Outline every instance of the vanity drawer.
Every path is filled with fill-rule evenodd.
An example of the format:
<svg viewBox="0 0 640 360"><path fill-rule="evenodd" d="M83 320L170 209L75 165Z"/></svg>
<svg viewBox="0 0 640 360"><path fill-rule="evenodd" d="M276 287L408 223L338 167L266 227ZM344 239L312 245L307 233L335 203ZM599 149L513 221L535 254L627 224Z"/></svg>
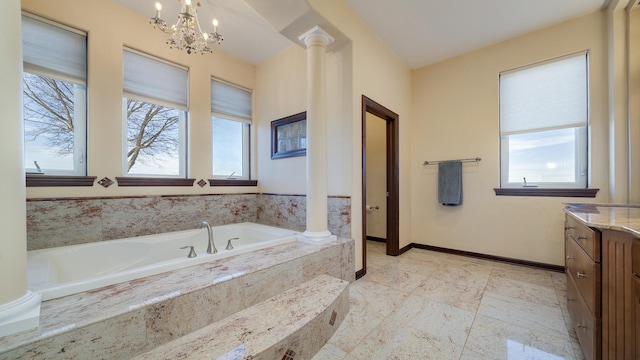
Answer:
<svg viewBox="0 0 640 360"><path fill-rule="evenodd" d="M601 294L600 290L601 276L600 264L594 262L576 242L570 238L565 239L566 271L568 275L574 282L580 294L593 316L600 318L601 314Z"/></svg>
<svg viewBox="0 0 640 360"><path fill-rule="evenodd" d="M572 216L566 215L565 226L566 236L576 241L595 262L600 262L600 232L592 229L587 226Z"/></svg>
<svg viewBox="0 0 640 360"><path fill-rule="evenodd" d="M581 346L584 356L588 360L601 359L601 326L600 319L593 317L582 298L576 285L571 276L567 276L567 307L574 328Z"/></svg>

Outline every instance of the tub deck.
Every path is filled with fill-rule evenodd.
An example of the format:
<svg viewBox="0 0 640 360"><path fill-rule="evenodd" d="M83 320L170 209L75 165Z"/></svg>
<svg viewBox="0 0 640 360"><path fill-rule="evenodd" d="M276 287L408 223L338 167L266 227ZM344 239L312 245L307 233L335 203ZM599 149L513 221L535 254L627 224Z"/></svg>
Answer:
<svg viewBox="0 0 640 360"><path fill-rule="evenodd" d="M41 309L40 326L32 330L0 338L0 358L22 359L39 358L92 358L96 357L126 359L150 350L270 298L312 279L322 273L350 282L354 281L354 244L349 238L318 245L294 242L147 277L43 302Z"/></svg>

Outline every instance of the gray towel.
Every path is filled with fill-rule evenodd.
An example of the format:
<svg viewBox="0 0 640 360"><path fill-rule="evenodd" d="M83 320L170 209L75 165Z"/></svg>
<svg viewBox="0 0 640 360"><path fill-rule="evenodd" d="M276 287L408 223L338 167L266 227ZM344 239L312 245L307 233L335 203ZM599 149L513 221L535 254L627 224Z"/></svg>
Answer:
<svg viewBox="0 0 640 360"><path fill-rule="evenodd" d="M438 202L446 206L456 206L462 204L462 165L461 161L446 161L438 163Z"/></svg>

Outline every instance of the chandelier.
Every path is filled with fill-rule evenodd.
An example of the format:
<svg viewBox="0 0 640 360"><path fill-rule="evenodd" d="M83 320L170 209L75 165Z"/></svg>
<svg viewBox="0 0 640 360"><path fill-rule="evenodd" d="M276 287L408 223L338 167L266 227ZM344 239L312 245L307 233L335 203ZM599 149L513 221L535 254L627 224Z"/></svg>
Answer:
<svg viewBox="0 0 640 360"><path fill-rule="evenodd" d="M198 52L201 54L213 52L211 48L215 43L219 44L223 41L223 37L217 32L218 24L217 20L213 18L213 33L202 32L197 15L197 7L201 6L200 1L193 6L191 0L179 0L181 3L181 10L177 17L177 22L169 28L166 22L160 18L160 13L163 7L158 1L155 5L156 9L155 17L149 19L149 22L163 32L172 35L166 42L171 48L175 48L179 50L185 50L189 55L193 52Z"/></svg>

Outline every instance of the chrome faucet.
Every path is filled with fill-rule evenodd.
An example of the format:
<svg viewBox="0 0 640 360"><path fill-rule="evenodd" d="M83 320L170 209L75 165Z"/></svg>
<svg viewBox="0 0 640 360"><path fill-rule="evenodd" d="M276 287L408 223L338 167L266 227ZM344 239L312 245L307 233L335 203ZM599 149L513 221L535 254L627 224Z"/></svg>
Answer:
<svg viewBox="0 0 640 360"><path fill-rule="evenodd" d="M214 243L213 238L213 233L210 224L206 221L202 221L201 225L203 225L207 228L208 236L208 242L207 253L209 254L213 254L217 253L217 250Z"/></svg>

